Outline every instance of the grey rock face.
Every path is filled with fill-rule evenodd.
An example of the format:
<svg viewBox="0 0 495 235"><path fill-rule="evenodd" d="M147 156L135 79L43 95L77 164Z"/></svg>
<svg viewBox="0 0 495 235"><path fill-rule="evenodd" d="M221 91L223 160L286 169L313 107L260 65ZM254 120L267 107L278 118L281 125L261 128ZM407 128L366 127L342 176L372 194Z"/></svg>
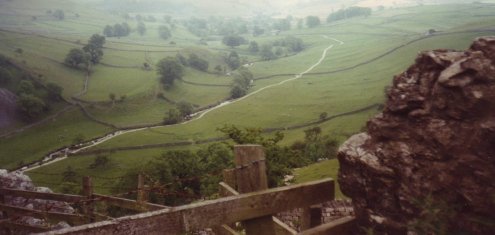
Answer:
<svg viewBox="0 0 495 235"><path fill-rule="evenodd" d="M353 199L359 226L373 228L379 234L414 234L425 229L432 232L436 228L468 234L495 234L495 37L477 38L469 50L461 52L457 51L439 50L420 53L416 59L416 63L403 73L393 78L393 85L387 90L387 101L383 112L367 122L368 131L354 136L341 146L338 157L341 165L339 179L342 191ZM426 229L427 225L434 226L431 230Z"/></svg>

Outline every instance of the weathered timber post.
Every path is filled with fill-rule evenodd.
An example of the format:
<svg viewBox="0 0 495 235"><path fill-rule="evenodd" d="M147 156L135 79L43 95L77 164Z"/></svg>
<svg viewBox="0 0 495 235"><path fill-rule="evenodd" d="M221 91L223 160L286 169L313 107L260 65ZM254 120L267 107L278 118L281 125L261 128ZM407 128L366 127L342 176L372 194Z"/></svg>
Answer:
<svg viewBox="0 0 495 235"><path fill-rule="evenodd" d="M222 197L226 197L235 195L239 195L238 194L235 190L236 186L236 180L235 169L224 169L222 172L223 180L224 181L219 184L219 195ZM239 234L232 228L235 228L235 223L230 223L232 224L221 225L212 227L213 230L216 235L228 235Z"/></svg>
<svg viewBox="0 0 495 235"><path fill-rule="evenodd" d="M89 222L95 222L94 211L95 213L95 208L93 198L94 200L93 193L93 188L92 181L91 177L87 176L83 177L83 196L86 196L86 201L84 206L83 207L83 213L87 216L89 217Z"/></svg>
<svg viewBox="0 0 495 235"><path fill-rule="evenodd" d="M231 188L236 189L237 187L235 171L235 169L224 169L222 173L223 177L223 182L230 186ZM230 195L220 195L223 196L232 196ZM221 186L220 188L222 188Z"/></svg>
<svg viewBox="0 0 495 235"><path fill-rule="evenodd" d="M146 190L145 182L145 178L143 174L139 174L138 176L137 201L137 202L142 203L146 203L148 199L148 194Z"/></svg>
<svg viewBox="0 0 495 235"><path fill-rule="evenodd" d="M268 183L266 171L265 155L263 147L259 145L236 145L234 148L234 154L235 158L234 160L236 167L236 178L237 188L239 193L246 193L268 189ZM243 222L247 235L269 235L276 234L276 233L272 217L271 215L244 221Z"/></svg>

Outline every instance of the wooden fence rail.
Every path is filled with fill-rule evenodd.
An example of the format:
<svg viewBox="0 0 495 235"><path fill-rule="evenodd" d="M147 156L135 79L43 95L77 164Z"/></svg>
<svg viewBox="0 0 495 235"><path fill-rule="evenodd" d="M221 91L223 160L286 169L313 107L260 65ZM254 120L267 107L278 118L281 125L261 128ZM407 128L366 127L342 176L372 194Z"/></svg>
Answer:
<svg viewBox="0 0 495 235"><path fill-rule="evenodd" d="M70 223L78 225L86 223L85 216L74 214L63 213L43 211L29 209L21 207L12 206L3 204L0 204L0 211L3 211L13 215L28 216L43 219L48 219L62 221L66 221Z"/></svg>
<svg viewBox="0 0 495 235"><path fill-rule="evenodd" d="M3 214L4 220L0 221L0 234L10 234L14 231L35 232L49 231L49 227L33 226L22 223L15 223L15 216L28 216L36 218L45 219L51 222L65 221L73 225L79 225L99 221L107 220L112 218L97 212L95 203L102 203L139 212L144 212L168 208L166 206L154 204L146 202L145 197L141 194L140 201L97 194L93 193L93 187L91 177L84 177L82 183L82 191L84 195L74 195L55 193L49 193L14 189L4 188L0 188L0 210ZM5 196L18 197L29 199L38 199L50 201L64 202L70 204L76 204L82 209L81 214L73 213L75 214L54 212L47 209L43 210L35 210L17 206L7 205L5 202ZM140 184L137 191L145 191L144 184L144 177L139 174ZM13 221L7 218L14 218Z"/></svg>
<svg viewBox="0 0 495 235"><path fill-rule="evenodd" d="M169 207L161 205L144 202L139 202L135 200L128 199L110 196L98 194L93 194L93 198L98 201L102 201L108 205L118 206L117 207L133 210L136 211L143 212L162 209L169 208L171 207Z"/></svg>
<svg viewBox="0 0 495 235"><path fill-rule="evenodd" d="M65 202L74 203L86 200L86 197L77 195L58 194L56 193L47 193L31 191L19 190L3 188L0 188L0 194L18 197L20 197L32 199L40 199Z"/></svg>
<svg viewBox="0 0 495 235"><path fill-rule="evenodd" d="M261 217L296 208L307 207L327 201L332 200L334 193L334 182L332 178L308 183L277 188L234 196L198 203L150 212L137 215L123 217L110 221L106 221L55 231L47 232L46 234L103 234L107 235L116 234L181 234L189 231L193 231L218 225L232 223Z"/></svg>

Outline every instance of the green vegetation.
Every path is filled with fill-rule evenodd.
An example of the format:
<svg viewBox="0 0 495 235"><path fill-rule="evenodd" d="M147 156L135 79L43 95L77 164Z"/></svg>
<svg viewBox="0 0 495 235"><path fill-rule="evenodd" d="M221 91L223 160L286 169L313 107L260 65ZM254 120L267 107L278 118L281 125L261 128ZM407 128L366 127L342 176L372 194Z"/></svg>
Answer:
<svg viewBox="0 0 495 235"><path fill-rule="evenodd" d="M326 178L332 178L335 180L336 190L335 194L336 198L343 198L345 197L340 190L337 179L339 164L337 159L333 159L329 160L326 160L306 167L300 168L294 170L294 183L302 183L321 179Z"/></svg>
<svg viewBox="0 0 495 235"><path fill-rule="evenodd" d="M313 28L319 25L320 25L320 20L318 16L307 16L306 19L306 26L310 28Z"/></svg>
<svg viewBox="0 0 495 235"><path fill-rule="evenodd" d="M247 69L243 68L233 74L234 80L231 91L231 98L235 99L246 95L251 85L253 77L252 73Z"/></svg>
<svg viewBox="0 0 495 235"><path fill-rule="evenodd" d="M330 23L320 22L317 16L305 18L283 17L276 19L261 15L255 19L245 18L212 17L169 15L160 16L139 8L128 12L107 12L71 1L50 0L47 7L36 5L34 0L8 1L0 12L18 5L25 8L19 17L1 14L0 18L6 29L19 28L19 32L0 30L0 52L33 75L40 84L31 79L34 89L31 96L23 97L24 102L40 120L55 114L66 106L60 99L73 101L72 96L85 101L81 103L89 114L98 120L120 127L139 126L158 123L173 124L189 120L185 124L156 127L120 135L88 150L205 140L224 136L216 129L228 125L234 125L241 129L254 126L263 129L281 128L285 137L277 143L282 148L302 152L313 162L321 158L332 158L324 155L323 146L334 146L333 139L339 143L360 130L366 121L379 111L373 108L332 119L319 124L321 131L310 143L304 141L306 135L304 131L315 127L288 128L321 120L383 102L383 87L390 83L392 76L408 68L418 51L439 48L465 49L475 37L490 34L485 31L477 32L472 30L492 28L495 21L493 5L481 7L470 4L385 9L364 17L351 17L350 9L345 10L346 17L336 22L340 11L336 12ZM0 166L10 169L42 158L51 151L97 137L115 129L95 122L74 107L37 126L33 127L0 141ZM108 151L101 155L75 156L33 171L31 175L38 184L53 187L59 191L71 191L72 184L61 184L63 177L42 175L43 172L63 173L70 166L77 180L84 175L104 177L118 177L129 170L146 166L151 161L171 165L171 157L159 157L170 150L184 151L199 156L198 149L205 150L205 145L194 144L188 146L165 148L154 148L115 152ZM319 162L312 168L302 168L295 171L297 182L329 176L336 177L337 160ZM1 68L0 73L0 86L16 93L18 88L25 93L33 90L28 84L20 85L21 76L18 70ZM124 21L135 28L136 33L129 32L126 36L115 36L115 27L107 24ZM245 97L202 115L191 115L197 110L237 97ZM108 188L116 184L96 178L97 192L112 193ZM34 121L15 122L12 127L0 130L2 134L22 127ZM65 12L63 20L55 19L49 9L59 9ZM84 45L90 36L103 30L106 37L94 36ZM320 60L323 50L330 48L320 64L313 66ZM293 78L312 67L310 72L297 79ZM435 29L435 34L423 37L429 29ZM85 70L92 63L88 81ZM164 179L171 172L162 172ZM291 173L282 167L281 173Z"/></svg>
<svg viewBox="0 0 495 235"><path fill-rule="evenodd" d="M38 120L52 108L59 105L63 88L56 84L50 82L46 83L39 78L34 77L26 71L23 70L7 57L0 55L0 87L14 93L17 97L15 107L10 107L19 112L21 118L27 123Z"/></svg>
<svg viewBox="0 0 495 235"><path fill-rule="evenodd" d="M169 86L173 85L174 81L182 78L184 71L183 67L175 58L171 57L167 57L159 61L157 65L158 73L161 75L160 80L165 86Z"/></svg>
<svg viewBox="0 0 495 235"><path fill-rule="evenodd" d="M352 18L352 17L365 16L365 17L370 16L372 12L372 8L360 7L349 7L351 8L341 9L336 12L330 14L327 19L327 22L332 22L345 19Z"/></svg>
<svg viewBox="0 0 495 235"><path fill-rule="evenodd" d="M239 46L242 44L244 44L246 40L242 37L237 35L228 35L223 38L222 43L232 48Z"/></svg>
<svg viewBox="0 0 495 235"><path fill-rule="evenodd" d="M129 24L125 22L124 22L120 24L118 23L113 26L109 25L106 25L103 31L103 34L107 37L123 37L128 36L131 32L131 28ZM143 31L143 28L139 28L139 24L138 26L138 29L139 33L143 32L144 34L145 28Z"/></svg>

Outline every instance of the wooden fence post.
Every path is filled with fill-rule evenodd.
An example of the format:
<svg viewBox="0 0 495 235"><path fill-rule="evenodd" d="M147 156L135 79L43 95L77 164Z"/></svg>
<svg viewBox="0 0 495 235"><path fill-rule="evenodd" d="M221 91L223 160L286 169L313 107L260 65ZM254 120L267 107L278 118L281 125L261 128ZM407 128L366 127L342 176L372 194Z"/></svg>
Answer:
<svg viewBox="0 0 495 235"><path fill-rule="evenodd" d="M148 196L147 194L145 184L145 178L143 174L139 174L138 177L138 186L137 191L138 189L137 196L137 202L142 203L148 202L147 201Z"/></svg>
<svg viewBox="0 0 495 235"><path fill-rule="evenodd" d="M227 169L223 171L223 182L219 182L219 193L221 197L225 197L239 195L239 194L230 184L226 183L227 181L231 183L231 184L235 184L235 173L234 169ZM235 227L236 227L234 223L229 223L231 224L228 224L216 226L212 228L215 234L218 235L227 235L238 234L236 230L235 232Z"/></svg>
<svg viewBox="0 0 495 235"><path fill-rule="evenodd" d="M95 210L93 199L93 188L92 181L91 177L87 176L83 177L83 196L85 196L87 201L84 206L83 209L83 213L87 216L89 217L89 222L94 222L95 220L94 214Z"/></svg>
<svg viewBox="0 0 495 235"><path fill-rule="evenodd" d="M230 186L231 188L236 189L237 187L235 171L235 169L224 169L222 173L223 177L223 182ZM221 195L224 196L228 196L226 195Z"/></svg>
<svg viewBox="0 0 495 235"><path fill-rule="evenodd" d="M265 155L263 147L259 145L236 145L234 148L234 154L235 158L234 160L236 167L236 181L239 194L246 193L268 189L268 183L266 171ZM273 220L271 215L244 221L243 222L247 235L270 235L276 233ZM269 202L267 202L267 206L269 206Z"/></svg>

